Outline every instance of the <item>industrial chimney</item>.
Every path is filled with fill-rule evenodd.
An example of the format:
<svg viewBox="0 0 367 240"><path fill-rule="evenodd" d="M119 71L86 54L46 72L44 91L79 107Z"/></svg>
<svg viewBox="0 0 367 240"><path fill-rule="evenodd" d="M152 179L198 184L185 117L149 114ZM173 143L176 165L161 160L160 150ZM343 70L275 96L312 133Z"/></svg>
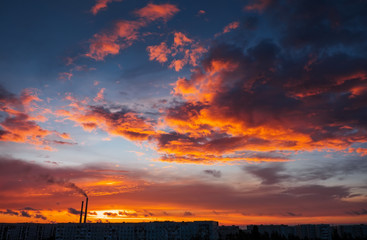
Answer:
<svg viewBox="0 0 367 240"><path fill-rule="evenodd" d="M80 218L80 222L78 223L82 223L83 210L83 206L84 202L83 200L81 204Z"/></svg>
<svg viewBox="0 0 367 240"><path fill-rule="evenodd" d="M84 223L86 223L87 215L88 201L88 196L86 199L85 212L84 219Z"/></svg>

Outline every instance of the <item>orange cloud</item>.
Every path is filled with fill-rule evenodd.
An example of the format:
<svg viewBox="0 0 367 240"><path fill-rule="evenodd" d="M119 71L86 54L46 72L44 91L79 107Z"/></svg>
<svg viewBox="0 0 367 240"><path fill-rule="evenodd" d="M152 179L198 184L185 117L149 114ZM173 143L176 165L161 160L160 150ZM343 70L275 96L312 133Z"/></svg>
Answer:
<svg viewBox="0 0 367 240"><path fill-rule="evenodd" d="M116 55L123 49L132 45L134 41L137 41L139 37L139 30L143 27L147 26L151 22L157 20L162 19L166 21L179 11L175 5L170 4L166 4L158 5L150 3L145 7L141 9L136 11L136 14L141 17L139 20L135 21L120 20L115 24L111 30L100 33L95 34L92 39L90 39L89 51L84 55L99 61L104 60L105 57L109 55ZM104 1L101 2L105 3Z"/></svg>
<svg viewBox="0 0 367 240"><path fill-rule="evenodd" d="M173 60L169 66L170 68L174 68L177 72L181 70L184 66L185 65L186 65L187 60L185 59L181 59L177 60Z"/></svg>
<svg viewBox="0 0 367 240"><path fill-rule="evenodd" d="M108 55L115 55L119 53L121 46L117 42L117 36L115 35L95 34L93 39L90 40L89 51L86 55L88 57L92 58L96 60L102 60Z"/></svg>
<svg viewBox="0 0 367 240"><path fill-rule="evenodd" d="M183 46L185 45L193 42L193 40L187 37L187 36L180 32L175 32L174 35L174 45L177 46Z"/></svg>
<svg viewBox="0 0 367 240"><path fill-rule="evenodd" d="M354 151L362 156L366 156L367 154L367 149L365 148L355 148L357 149L353 148L351 148L350 147L349 152L354 152Z"/></svg>
<svg viewBox="0 0 367 240"><path fill-rule="evenodd" d="M239 26L239 22L237 21L233 22L232 22L226 26L223 30L223 33L227 33L233 30L238 28Z"/></svg>
<svg viewBox="0 0 367 240"><path fill-rule="evenodd" d="M148 120L144 118L139 114L132 111L123 110L116 112L112 112L107 108L89 105L89 101L87 100L80 101L68 95L67 100L72 101L66 108L68 109L61 109L55 112L56 116L75 122L81 126L84 130L91 131L98 128L103 130L112 135L125 137L130 140L142 141L147 140L156 133L153 127ZM99 101L99 96L102 90L102 88L96 97Z"/></svg>
<svg viewBox="0 0 367 240"><path fill-rule="evenodd" d="M59 138L66 139L70 139L69 135L65 133L61 133L45 129L36 123L47 121L47 118L41 114L52 112L50 110L41 108L36 102L43 102L38 96L35 89L24 89L19 98L7 92L7 97L0 99L0 111L8 115L0 124L0 141L4 141L20 143L26 143L34 145L38 148L45 150L55 150L49 145L62 143L58 140Z"/></svg>
<svg viewBox="0 0 367 240"><path fill-rule="evenodd" d="M158 4L149 3L148 5L136 11L135 12L136 15L149 21L154 21L158 19L161 19L165 21L174 16L179 10L175 5L171 4L162 4L158 5Z"/></svg>
<svg viewBox="0 0 367 240"><path fill-rule="evenodd" d="M167 46L165 42L163 42L159 45L153 46L149 46L148 45L147 50L149 54L149 60L155 60L161 63L163 63L167 61L167 55L171 53L171 50L167 48Z"/></svg>
<svg viewBox="0 0 367 240"><path fill-rule="evenodd" d="M107 5L112 2L115 1L119 2L123 0L97 0L95 4L91 9L90 11L91 11L93 15L95 15L100 11L107 8Z"/></svg>
<svg viewBox="0 0 367 240"><path fill-rule="evenodd" d="M174 32L173 44L168 48L166 42L162 42L161 44L153 46L148 46L147 50L149 54L149 58L151 61L155 60L161 63L167 62L169 56L175 58L170 61L169 68L175 69L175 71L180 71L185 65L189 64L193 66L197 66L197 62L201 57L207 50L199 44L194 42L194 40L190 39L184 34L180 32Z"/></svg>

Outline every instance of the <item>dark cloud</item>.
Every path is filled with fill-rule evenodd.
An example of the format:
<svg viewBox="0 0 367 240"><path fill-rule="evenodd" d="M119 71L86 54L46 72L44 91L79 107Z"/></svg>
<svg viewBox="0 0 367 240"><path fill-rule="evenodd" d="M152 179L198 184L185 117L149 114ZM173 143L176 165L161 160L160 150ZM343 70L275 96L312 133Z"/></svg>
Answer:
<svg viewBox="0 0 367 240"><path fill-rule="evenodd" d="M221 176L221 171L217 170L213 170L210 169L202 171L206 174L210 175L216 178L220 178Z"/></svg>
<svg viewBox="0 0 367 240"><path fill-rule="evenodd" d="M47 220L47 216L46 218L45 216L41 214L37 214L33 217L35 218L45 220Z"/></svg>
<svg viewBox="0 0 367 240"><path fill-rule="evenodd" d="M68 213L76 215L80 215L80 211L77 210L73 208L68 208Z"/></svg>
<svg viewBox="0 0 367 240"><path fill-rule="evenodd" d="M246 171L261 179L262 180L262 184L277 184L281 182L290 178L290 176L286 174L284 174L280 173L285 170L283 165L279 164L266 164L265 166L251 165L243 167Z"/></svg>
<svg viewBox="0 0 367 240"><path fill-rule="evenodd" d="M184 212L183 216L188 217L189 216L193 216L194 214L188 211Z"/></svg>
<svg viewBox="0 0 367 240"><path fill-rule="evenodd" d="M28 210L32 211L36 211L38 210L31 207L26 207L20 210Z"/></svg>
<svg viewBox="0 0 367 240"><path fill-rule="evenodd" d="M118 214L122 216L133 217L138 217L138 214L136 213L131 213L124 211L119 211L119 213Z"/></svg>
<svg viewBox="0 0 367 240"><path fill-rule="evenodd" d="M119 215L117 213L109 212L104 212L103 215L105 215L109 217L116 217Z"/></svg>
<svg viewBox="0 0 367 240"><path fill-rule="evenodd" d="M182 102L168 109L166 119L169 125L176 131L157 139L163 151L170 152L170 156L164 155L163 160L181 161L191 159L195 162L208 160L211 153L217 157L211 161L223 161L223 156L240 151L310 150L330 148L338 150L345 149L356 143L364 143L367 139L367 59L360 49L367 49L367 29L365 12L367 3L359 1L309 1L303 0L290 4L285 1L265 1L251 3L245 7L245 11L253 11L245 22L260 21L257 31L272 32L270 36L259 37L250 44L234 43L223 38L213 42L206 56L188 79L178 79L173 92L182 97ZM240 35L247 28L238 29ZM178 153L178 145L184 146Z"/></svg>
<svg viewBox="0 0 367 240"><path fill-rule="evenodd" d="M30 217L32 216L26 211L21 211L20 214L20 216L25 217L31 218Z"/></svg>
<svg viewBox="0 0 367 240"><path fill-rule="evenodd" d="M302 216L302 214L297 214L292 212L288 212L284 215L293 217Z"/></svg>
<svg viewBox="0 0 367 240"><path fill-rule="evenodd" d="M363 208L364 209L359 209L361 210L347 212L347 214L354 215L358 215L356 216L363 215L367 215L367 210Z"/></svg>
<svg viewBox="0 0 367 240"><path fill-rule="evenodd" d="M309 165L301 168L296 168L288 169L286 163L270 163L255 165L247 165L243 167L243 170L262 180L262 184L275 184L288 183L289 181L298 183L305 182L316 182L323 181L334 178L338 178L350 176L357 174L363 174L367 169L367 164L364 157L353 157L348 159L338 160L332 160L322 163L309 163Z"/></svg>
<svg viewBox="0 0 367 240"><path fill-rule="evenodd" d="M295 2L290 5L285 4L281 1L271 9L273 15L272 17L273 23L279 27L281 25L284 29L282 40L286 46L290 46L299 48L306 47L310 47L318 49L323 48L331 48L335 46L347 46L363 44L364 39L366 39L365 24L367 19L365 13L367 6L365 2L356 0L348 1L336 0L338 1L328 0L319 1L315 0L308 1L304 0Z"/></svg>
<svg viewBox="0 0 367 240"><path fill-rule="evenodd" d="M5 211L0 211L0 214L11 215L18 216L19 214L20 213L15 211L8 209Z"/></svg>

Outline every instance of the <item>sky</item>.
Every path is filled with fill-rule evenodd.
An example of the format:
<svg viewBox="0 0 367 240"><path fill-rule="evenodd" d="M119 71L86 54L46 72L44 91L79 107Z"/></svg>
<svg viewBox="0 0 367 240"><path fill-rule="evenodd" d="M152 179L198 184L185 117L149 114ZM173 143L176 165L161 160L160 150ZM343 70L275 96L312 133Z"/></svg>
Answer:
<svg viewBox="0 0 367 240"><path fill-rule="evenodd" d="M13 0L0 3L0 222L32 222L45 223L78 222L81 203L89 196L88 222L130 222L215 220L221 225L326 223L333 224L352 224L367 223L367 17L367 2L363 0L248 0L206 1L180 0L99 0L27 1Z"/></svg>

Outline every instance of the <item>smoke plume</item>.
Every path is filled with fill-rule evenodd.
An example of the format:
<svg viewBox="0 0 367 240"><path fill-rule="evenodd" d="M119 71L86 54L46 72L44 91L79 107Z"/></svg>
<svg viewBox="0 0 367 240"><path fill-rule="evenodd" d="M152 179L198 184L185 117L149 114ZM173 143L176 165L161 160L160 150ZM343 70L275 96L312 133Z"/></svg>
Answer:
<svg viewBox="0 0 367 240"><path fill-rule="evenodd" d="M75 184L67 180L63 179L57 179L49 175L41 175L41 178L45 179L47 183L52 184L56 184L67 188L72 189L86 197L88 197L85 191L79 187Z"/></svg>

